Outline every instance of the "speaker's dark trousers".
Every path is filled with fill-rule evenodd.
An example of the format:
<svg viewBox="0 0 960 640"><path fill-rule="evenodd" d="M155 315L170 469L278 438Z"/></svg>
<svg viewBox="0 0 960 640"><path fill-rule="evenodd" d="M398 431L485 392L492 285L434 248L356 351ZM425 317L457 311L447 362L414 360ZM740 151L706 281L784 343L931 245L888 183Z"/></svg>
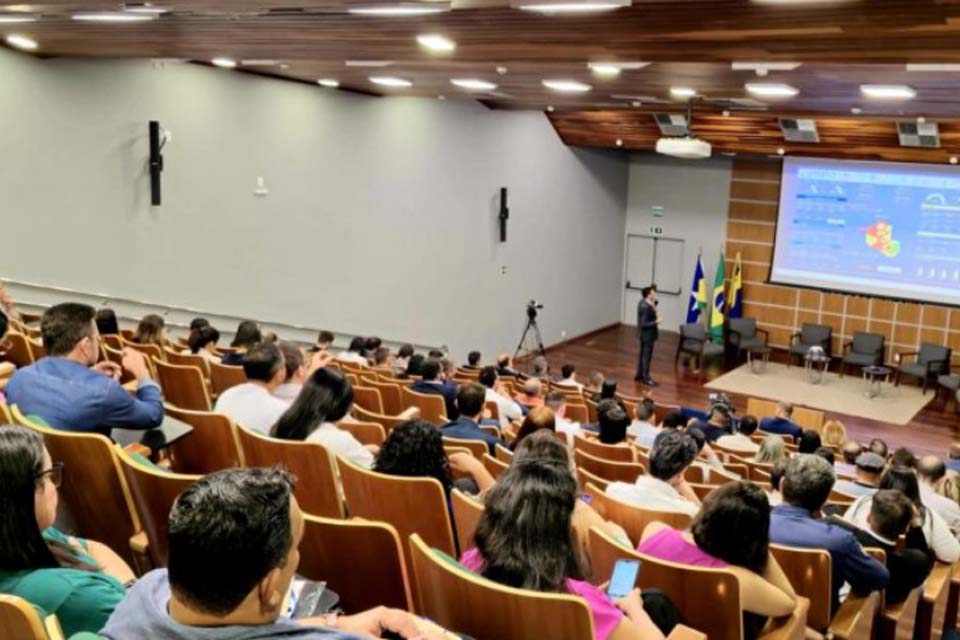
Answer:
<svg viewBox="0 0 960 640"><path fill-rule="evenodd" d="M637 376L642 380L646 380L650 379L650 370L654 347L656 341L658 337L657 332L653 331L642 331L640 334L640 350L638 363Z"/></svg>

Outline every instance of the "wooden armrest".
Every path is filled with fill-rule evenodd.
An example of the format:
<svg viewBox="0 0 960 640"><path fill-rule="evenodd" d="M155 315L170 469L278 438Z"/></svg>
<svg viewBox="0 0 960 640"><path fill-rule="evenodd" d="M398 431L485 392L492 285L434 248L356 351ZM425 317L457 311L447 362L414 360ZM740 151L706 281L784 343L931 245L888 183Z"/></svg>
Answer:
<svg viewBox="0 0 960 640"><path fill-rule="evenodd" d="M48 615L43 621L44 627L48 640L64 640L64 633L56 615Z"/></svg>
<svg viewBox="0 0 960 640"><path fill-rule="evenodd" d="M131 550L138 554L146 555L149 548L149 544L147 536L144 531L141 531L131 537L129 542Z"/></svg>
<svg viewBox="0 0 960 640"><path fill-rule="evenodd" d="M771 620L762 633L758 636L758 640L801 640L805 637L807 618L810 602L807 598L798 596L795 610L791 615Z"/></svg>
<svg viewBox="0 0 960 640"><path fill-rule="evenodd" d="M765 329L757 327L756 332L758 333L762 333L766 337L769 339L769 331Z"/></svg>
<svg viewBox="0 0 960 640"><path fill-rule="evenodd" d="M934 368L941 369L947 364L947 359L940 359L927 362L926 366L928 374L930 374Z"/></svg>
<svg viewBox="0 0 960 640"><path fill-rule="evenodd" d="M829 633L840 640L856 637L869 637L869 632L873 624L876 613L880 606L881 596L880 592L873 592L866 596L849 595L835 615L829 627Z"/></svg>
<svg viewBox="0 0 960 640"><path fill-rule="evenodd" d="M667 640L707 640L707 635L691 628L681 625L677 625L667 637Z"/></svg>
<svg viewBox="0 0 960 640"><path fill-rule="evenodd" d="M913 352L899 352L895 354L897 362L902 362L905 357L915 357L919 356L919 351Z"/></svg>
<svg viewBox="0 0 960 640"><path fill-rule="evenodd" d="M926 601L934 601L941 595L944 588L947 588L953 572L953 566L937 562L935 564L923 586L923 599Z"/></svg>

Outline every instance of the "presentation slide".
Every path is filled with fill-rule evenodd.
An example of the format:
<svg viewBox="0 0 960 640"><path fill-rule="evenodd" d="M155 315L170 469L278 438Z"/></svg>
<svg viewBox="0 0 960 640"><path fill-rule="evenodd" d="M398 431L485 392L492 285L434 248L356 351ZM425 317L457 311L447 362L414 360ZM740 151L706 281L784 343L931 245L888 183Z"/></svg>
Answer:
<svg viewBox="0 0 960 640"><path fill-rule="evenodd" d="M960 305L960 168L931 165L790 158L784 160L774 256L770 279L773 283L803 286L939 304Z"/></svg>

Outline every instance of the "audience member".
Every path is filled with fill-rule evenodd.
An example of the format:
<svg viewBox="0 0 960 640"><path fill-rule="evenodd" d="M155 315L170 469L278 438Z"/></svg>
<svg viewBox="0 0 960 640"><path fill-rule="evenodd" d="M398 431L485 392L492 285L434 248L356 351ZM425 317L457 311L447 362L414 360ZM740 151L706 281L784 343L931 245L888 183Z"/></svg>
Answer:
<svg viewBox="0 0 960 640"><path fill-rule="evenodd" d="M754 483L739 481L722 485L707 496L695 517L690 531L680 531L660 522L653 522L646 527L637 550L644 554L685 565L712 568L726 568L736 575L740 584L741 606L749 615L745 616L745 637L755 637L765 624L767 617L780 617L790 615L796 606L796 593L769 549L770 505L764 492Z"/></svg>
<svg viewBox="0 0 960 640"><path fill-rule="evenodd" d="M567 464L541 459L528 459L514 462L486 496L484 511L475 534L476 548L465 551L460 563L490 580L511 587L551 593L566 592L584 598L593 615L595 640L660 639L663 635L645 610L639 590L634 590L624 598L613 603L602 590L586 581L587 570L580 562L571 530L578 494L577 482Z"/></svg>
<svg viewBox="0 0 960 640"><path fill-rule="evenodd" d="M532 369L529 377L541 379L548 379L549 375L548 371L549 367L546 357L542 355L537 355L531 362Z"/></svg>
<svg viewBox="0 0 960 640"><path fill-rule="evenodd" d="M289 403L275 396L274 392L285 381L286 373L283 355L275 343L260 343L245 353L243 359L243 368L248 382L231 387L220 394L214 408L215 413L224 413L240 425L266 434L288 408Z"/></svg>
<svg viewBox="0 0 960 640"><path fill-rule="evenodd" d="M509 393L500 381L495 367L487 366L482 369L478 377L479 383L485 387L485 402L492 402L496 404L501 426L504 429L511 421L522 419L523 415L520 405L511 398Z"/></svg>
<svg viewBox="0 0 960 640"><path fill-rule="evenodd" d="M811 429L804 429L798 442L798 453L803 454L814 454L822 445L820 434L816 431Z"/></svg>
<svg viewBox="0 0 960 640"><path fill-rule="evenodd" d="M542 384L540 379L531 377L525 380L522 384L521 390L516 394L514 398L518 404L529 409L543 405L544 399L542 393Z"/></svg>
<svg viewBox="0 0 960 640"><path fill-rule="evenodd" d="M422 368L427 359L421 354L412 354L409 359L406 370L402 373L401 378L405 378L420 377L422 373Z"/></svg>
<svg viewBox="0 0 960 640"><path fill-rule="evenodd" d="M886 461L888 454L888 447L885 441L879 438L875 438L870 441L868 448L870 451L881 457Z"/></svg>
<svg viewBox="0 0 960 640"><path fill-rule="evenodd" d="M574 365L568 363L561 366L561 378L555 383L558 385L579 389L583 389L583 385L576 380L576 369Z"/></svg>
<svg viewBox="0 0 960 640"><path fill-rule="evenodd" d="M410 361L414 353L413 345L407 344L403 344L399 349L393 363L393 368L396 373L406 373Z"/></svg>
<svg viewBox="0 0 960 640"><path fill-rule="evenodd" d="M372 466L375 453L380 449L375 445L362 445L350 432L337 428L336 423L348 416L353 400L353 387L340 371L330 368L320 368L313 372L305 382L300 393L289 407L284 403L285 410L275 421L270 432L271 437L287 440L304 441L323 445L335 455L341 455L361 466L368 468Z"/></svg>
<svg viewBox="0 0 960 640"><path fill-rule="evenodd" d="M856 468L855 463L857 458L863 451L862 446L857 441L850 440L843 444L841 451L842 457L842 462L836 462L835 467L837 472L846 476L852 477L856 477Z"/></svg>
<svg viewBox="0 0 960 640"><path fill-rule="evenodd" d="M772 417L762 418L760 425L760 430L766 433L784 435L788 435L794 438L795 441L801 437L803 429L791 421L794 408L794 404L787 402L778 402L775 411L775 415Z"/></svg>
<svg viewBox="0 0 960 640"><path fill-rule="evenodd" d="M340 352L336 357L337 360L362 366L368 366L368 361L366 354L366 340L361 337L354 337L351 341L347 350Z"/></svg>
<svg viewBox="0 0 960 640"><path fill-rule="evenodd" d="M797 455L788 462L781 482L782 504L771 511L770 543L805 548L824 549L830 553L832 573L831 586L832 611L836 612L840 599L840 589L848 582L855 593L863 593L884 589L889 581L889 572L885 566L865 553L852 533L837 525L814 517L821 509L829 497L835 478L833 468L821 457L809 455Z"/></svg>
<svg viewBox="0 0 960 640"><path fill-rule="evenodd" d="M136 344L147 345L153 345L162 348L166 346L165 327L165 322L162 316L155 314L148 314L142 318L131 341Z"/></svg>
<svg viewBox="0 0 960 640"><path fill-rule="evenodd" d="M616 381L612 380L604 380L602 383L598 392L591 397L591 401L598 403L602 402L604 400L618 400L617 395L618 385Z"/></svg>
<svg viewBox="0 0 960 640"><path fill-rule="evenodd" d="M198 330L204 327L211 326L209 320L203 317L196 317L191 320L187 329L192 332L193 331Z"/></svg>
<svg viewBox="0 0 960 640"><path fill-rule="evenodd" d="M410 389L415 392L423 394L438 395L444 399L446 415L450 420L455 421L460 416L457 407L457 385L451 381L443 380L441 376L442 367L439 359L429 358L423 364L421 368L421 379L413 384Z"/></svg>
<svg viewBox="0 0 960 640"><path fill-rule="evenodd" d="M726 470L723 466L723 462L712 448L708 442L705 433L698 427L693 426L686 429L685 433L693 438L697 446L698 452L698 456L694 461L691 466L700 470L701 476L703 482L709 482L710 476L718 474L726 477L732 480L742 480L741 476L734 472Z"/></svg>
<svg viewBox="0 0 960 640"><path fill-rule="evenodd" d="M109 308L102 308L96 311L95 317L95 321L100 335L118 335L120 331L116 315L113 309Z"/></svg>
<svg viewBox="0 0 960 640"><path fill-rule="evenodd" d="M662 429L653 424L655 417L655 405L652 399L646 398L640 402L636 406L634 419L627 429L628 434L635 437L635 443L648 448L652 446L654 441Z"/></svg>
<svg viewBox="0 0 960 640"><path fill-rule="evenodd" d="M188 337L188 351L195 355L199 355L209 362L221 363L221 357L216 353L215 349L220 337L219 331L215 328L208 325L191 331Z"/></svg>
<svg viewBox="0 0 960 640"><path fill-rule="evenodd" d="M428 352L428 358L433 358L438 360L443 359L446 355L443 350L437 349L430 349Z"/></svg>
<svg viewBox="0 0 960 640"><path fill-rule="evenodd" d="M134 580L134 574L118 555L101 543L69 537L54 527L57 514L58 497L57 490L63 480L64 466L52 461L40 435L24 427L4 426L0 429L0 593L18 596L38 608L42 617L55 614L67 636L84 631L98 633L125 594L124 585Z"/></svg>
<svg viewBox="0 0 960 640"><path fill-rule="evenodd" d="M751 437L757 431L759 423L756 417L751 415L746 415L738 422L736 433L724 435L717 439L716 444L720 447L729 451L750 455L754 455L760 450L760 445L752 440Z"/></svg>
<svg viewBox="0 0 960 640"><path fill-rule="evenodd" d="M715 402L710 405L707 422L700 421L696 424L703 432L708 442L714 442L724 436L732 435L732 416L730 406L724 402Z"/></svg>
<svg viewBox="0 0 960 640"><path fill-rule="evenodd" d="M368 360L371 360L376 352L382 345L382 339L376 336L372 336L364 339L364 353Z"/></svg>
<svg viewBox="0 0 960 640"><path fill-rule="evenodd" d="M467 453L454 453L448 456L444 449L442 431L427 421L415 420L401 423L392 430L380 450L373 465L373 470L388 475L408 477L427 477L435 479L441 484L448 499L453 486L472 495L487 490L494 484L494 479L478 459ZM470 476L456 481L452 479L451 470Z"/></svg>
<svg viewBox="0 0 960 640"><path fill-rule="evenodd" d="M244 355L251 349L262 341L262 333L257 323L250 320L244 320L239 323L234 337L230 345L234 352L225 354L222 359L222 364L232 366L242 366L244 359Z"/></svg>
<svg viewBox="0 0 960 640"><path fill-rule="evenodd" d="M372 363L374 367L380 368L386 371L392 371L394 358L389 348L382 346L375 350L372 356Z"/></svg>
<svg viewBox="0 0 960 640"><path fill-rule="evenodd" d="M561 391L554 390L547 394L545 400L545 406L554 412L555 420L555 431L562 436L570 447L573 447L575 437L581 430L580 423L570 421L566 417L566 412L567 402L566 395Z"/></svg>
<svg viewBox="0 0 960 640"><path fill-rule="evenodd" d="M52 427L70 431L91 431L109 435L112 427L131 429L147 429L159 426L163 419L163 401L160 387L152 380L144 355L129 348L123 349L123 368L137 380L136 394L132 395L120 385L121 367L109 361L100 362L99 335L94 319L95 310L86 304L63 303L49 308L44 312L41 322L41 336L48 356L15 372L6 388L8 402L16 404L25 415L38 417Z"/></svg>
<svg viewBox="0 0 960 640"><path fill-rule="evenodd" d="M644 508L653 510L679 512L694 516L700 507L700 501L684 478L684 470L694 462L698 453L696 442L691 436L675 430L665 430L658 438L649 455L650 465L648 474L638 476L634 484L613 481L606 489L607 495Z"/></svg>
<svg viewBox="0 0 960 640"><path fill-rule="evenodd" d="M458 410L459 417L455 420L448 423L440 430L443 436L454 439L483 441L488 445L490 454L494 455L496 444L507 446L505 442L496 436L481 429L479 425L483 414L485 403L485 389L480 383L468 383L461 386L456 392L455 400Z"/></svg>
<svg viewBox="0 0 960 640"><path fill-rule="evenodd" d="M671 411L665 415L662 424L662 428L672 430L682 429L685 425L685 417L681 411Z"/></svg>
<svg viewBox="0 0 960 640"><path fill-rule="evenodd" d="M938 490L946 480L946 466L942 460L934 456L924 456L919 462L916 469L919 486L919 491L922 502L941 516L954 534L960 532L960 505L955 501L941 494Z"/></svg>
<svg viewBox="0 0 960 640"><path fill-rule="evenodd" d="M108 640L143 638L171 640L248 640L276 638L303 640L357 640L390 632L404 638L441 638L435 630L424 632L423 623L407 612L380 607L350 616L330 615L293 621L282 615L300 559L298 548L304 533L304 517L293 494L293 477L280 469L231 469L207 475L182 492L171 511L168 524L169 568L153 570L138 581L115 611L101 635Z"/></svg>
<svg viewBox="0 0 960 640"><path fill-rule="evenodd" d="M879 486L881 476L885 467L885 459L876 454L869 451L859 455L856 460L856 479L852 481L842 479L836 482L834 488L837 492L854 497L859 497L875 493Z"/></svg>
<svg viewBox="0 0 960 640"><path fill-rule="evenodd" d="M481 360L481 353L475 350L468 353L467 360L467 364L463 366L463 369L470 371L479 371L481 368L480 362Z"/></svg>
<svg viewBox="0 0 960 640"><path fill-rule="evenodd" d="M760 444L759 448L754 458L754 462L762 464L772 465L786 460L788 456L784 440L778 435L767 435Z"/></svg>
<svg viewBox="0 0 960 640"><path fill-rule="evenodd" d="M311 352L327 352L332 347L335 337L331 331L321 330L318 334L316 341L313 346L308 350Z"/></svg>
<svg viewBox="0 0 960 640"><path fill-rule="evenodd" d="M504 353L499 355L496 362L498 376L503 377L518 378L522 377L520 373L513 368L513 362L512 357L508 354Z"/></svg>
<svg viewBox="0 0 960 640"><path fill-rule="evenodd" d="M770 480L771 490L768 494L768 498L772 507L782 504L782 479L785 473L788 458L772 465L770 469Z"/></svg>
<svg viewBox="0 0 960 640"><path fill-rule="evenodd" d="M834 420L828 420L823 426L821 431L822 437L822 441L824 445L839 448L843 446L847 439L846 429L841 422Z"/></svg>
<svg viewBox="0 0 960 640"><path fill-rule="evenodd" d="M585 390L593 394L599 393L602 389L605 378L604 374L599 371L593 371L589 376L587 386L586 384Z"/></svg>
<svg viewBox="0 0 960 640"><path fill-rule="evenodd" d="M941 562L951 564L960 559L960 544L943 519L936 511L927 508L921 498L918 481L914 470L902 467L892 467L884 473L879 485L879 490L897 490L904 494L914 504L924 536L931 551ZM845 520L862 529L868 528L868 523L871 506L872 494L860 498L849 507L843 516Z"/></svg>
<svg viewBox="0 0 960 640"><path fill-rule="evenodd" d="M627 429L631 423L629 416L620 406L613 402L605 401L603 407L598 406L598 417L599 439L602 444L612 445L625 444Z"/></svg>
<svg viewBox="0 0 960 640"><path fill-rule="evenodd" d="M831 466L835 465L836 458L834 450L832 448L824 446L820 446L811 453L820 457L827 461Z"/></svg>
<svg viewBox="0 0 960 640"><path fill-rule="evenodd" d="M912 469L916 469L917 465L917 460L913 452L905 447L898 447L893 453L890 458L890 467L904 467Z"/></svg>
<svg viewBox="0 0 960 640"><path fill-rule="evenodd" d="M510 445L510 450L515 450L518 445L528 436L533 433L542 430L547 430L556 434L555 414L551 409L545 406L541 406L532 408L525 418L514 440Z"/></svg>
<svg viewBox="0 0 960 640"><path fill-rule="evenodd" d="M934 558L927 544L918 515L911 500L900 491L884 489L870 497L869 515L861 528L838 518L832 520L853 532L861 546L882 549L886 555L886 565L890 574L890 580L885 592L885 599L888 604L897 604L906 599L910 592L924 582L932 567ZM905 535L903 549L899 548L898 538Z"/></svg>
<svg viewBox="0 0 960 640"><path fill-rule="evenodd" d="M284 375L283 382L274 390L273 395L288 403L292 403L299 394L309 374L303 351L299 346L291 342L281 341L277 345L283 357L284 365Z"/></svg>

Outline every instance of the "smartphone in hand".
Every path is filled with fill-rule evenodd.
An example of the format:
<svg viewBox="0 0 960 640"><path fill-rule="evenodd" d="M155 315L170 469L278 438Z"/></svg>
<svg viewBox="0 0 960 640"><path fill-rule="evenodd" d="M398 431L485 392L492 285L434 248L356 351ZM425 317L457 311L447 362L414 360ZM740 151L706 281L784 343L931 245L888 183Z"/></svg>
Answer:
<svg viewBox="0 0 960 640"><path fill-rule="evenodd" d="M615 599L623 598L631 592L635 587L641 564L639 561L621 559L616 561L609 583L607 590L607 594L610 598Z"/></svg>

